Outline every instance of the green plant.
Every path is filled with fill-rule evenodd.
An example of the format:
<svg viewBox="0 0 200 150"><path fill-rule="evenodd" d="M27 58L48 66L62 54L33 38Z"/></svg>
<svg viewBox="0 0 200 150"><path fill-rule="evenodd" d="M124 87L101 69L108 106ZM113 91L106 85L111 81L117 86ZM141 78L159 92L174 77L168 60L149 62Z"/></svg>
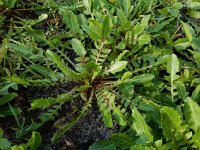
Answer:
<svg viewBox="0 0 200 150"><path fill-rule="evenodd" d="M148 103L150 107L146 107L150 115L156 117L158 125L162 129L156 129L157 130L162 130L161 134L156 133L155 129L151 128L145 121L142 114L134 107L132 110L132 117L134 118L134 122L132 126L130 131L126 133L117 133L112 135L111 140L97 142L90 146L89 150L105 149L105 150L109 148L113 150L118 149L152 149L150 150L157 149L199 149L200 138L199 137L199 127L200 125L198 117L200 114L200 106L194 101L189 97L184 100L184 104L182 106L178 106L176 110L167 106L163 106L157 105L155 103L144 100L145 103L141 104L145 109L145 105ZM136 137L134 132L137 132Z"/></svg>
<svg viewBox="0 0 200 150"><path fill-rule="evenodd" d="M169 0L163 1L149 0L148 3L144 0L138 0L134 1L126 0L118 0L114 1L108 0L88 0L68 2L59 4L52 0L44 1L42 6L33 3L35 8L41 12L38 16L38 19L21 19L11 22L10 30L0 49L0 62L2 62L3 77L1 87L10 87L15 89L17 85L30 86L44 86L53 85L59 82L76 82L77 84L70 92L59 95L55 98L47 98L37 99L32 101L30 110L35 110L40 108L45 109L38 118L40 121L33 121L31 125L25 126L17 120L20 133L19 138L24 135L41 127L45 123L50 120L55 120L59 115L58 111L67 102L81 98L84 105L81 110L77 110L77 115L68 122L64 123L59 120L54 124L58 129L51 140L54 142L60 137L84 116L91 107L92 102L96 102L99 108L103 121L107 127L112 127L115 122L121 126L120 132L125 133L114 134L110 141L102 142L92 145L91 149L102 147L114 149L118 148L123 149L131 148L132 149L169 149L192 148L199 148L199 125L198 121L199 111L199 96L200 90L199 85L200 81L199 76L200 59L199 48L199 31L194 23L187 15L198 18L199 1L187 1ZM53 24L47 18L53 14L55 20L62 17L62 21ZM37 30L45 22L52 31ZM8 92L0 98L4 99L9 96L13 94ZM47 14L42 12L46 9L56 10ZM4 105L15 97L6 98ZM12 63L4 56L9 56L13 58ZM65 30L59 30L59 24L65 27ZM121 139L125 144L118 145ZM55 11L59 12L59 16L55 16ZM17 115L12 111L16 119L18 120ZM186 9L190 12L182 13ZM14 62L18 62L18 67ZM16 31L12 30L17 27ZM10 64L9 68L6 64Z"/></svg>
<svg viewBox="0 0 200 150"><path fill-rule="evenodd" d="M35 150L41 145L42 141L42 140L41 136L39 132L32 132L32 135L28 142L24 144L17 145L11 146L11 143L5 138L3 138L3 132L4 132L0 127L0 149L3 150L25 150L29 149L31 150Z"/></svg>

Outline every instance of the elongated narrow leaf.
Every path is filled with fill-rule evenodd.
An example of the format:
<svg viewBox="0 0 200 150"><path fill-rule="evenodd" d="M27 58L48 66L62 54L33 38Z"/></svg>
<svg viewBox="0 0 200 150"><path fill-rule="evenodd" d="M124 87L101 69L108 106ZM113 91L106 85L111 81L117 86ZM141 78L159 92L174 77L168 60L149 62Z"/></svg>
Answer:
<svg viewBox="0 0 200 150"><path fill-rule="evenodd" d="M193 33L194 35L192 27L190 26L186 23L182 22L184 30L185 33L190 42L192 42L193 38Z"/></svg>
<svg viewBox="0 0 200 150"><path fill-rule="evenodd" d="M174 99L174 88L175 90L174 84L174 80L178 79L179 77L180 76L176 75L179 71L179 61L176 55L175 54L171 54L167 63L167 71L170 75L170 79L171 89L170 88L171 94L171 99L173 103Z"/></svg>
<svg viewBox="0 0 200 150"><path fill-rule="evenodd" d="M9 94L8 94L2 97L0 97L0 105L3 105L9 102L18 96L17 93L11 93Z"/></svg>
<svg viewBox="0 0 200 150"><path fill-rule="evenodd" d="M119 108L115 106L113 106L113 114L116 119L116 121L117 121L119 125L124 126L126 125L126 121L124 120L123 115Z"/></svg>
<svg viewBox="0 0 200 150"><path fill-rule="evenodd" d="M71 41L73 50L75 51L78 56L85 56L86 52L81 42L82 41L80 41L77 39L72 39Z"/></svg>
<svg viewBox="0 0 200 150"><path fill-rule="evenodd" d="M188 97L185 101L184 106L184 114L185 118L189 125L189 128L194 129L192 130L197 131L198 128L200 128L200 106L194 101Z"/></svg>
<svg viewBox="0 0 200 150"><path fill-rule="evenodd" d="M31 58L37 58L38 56L34 54L34 49L31 47L24 46L12 43L10 43L6 46L8 46L8 48L13 50L13 51L18 53L22 55L23 56Z"/></svg>
<svg viewBox="0 0 200 150"><path fill-rule="evenodd" d="M112 27L112 20L111 20L109 15L107 15L104 19L102 29L102 39L105 39L109 37Z"/></svg>
<svg viewBox="0 0 200 150"><path fill-rule="evenodd" d="M200 19L200 12L195 10L191 10L187 13L192 17L193 17L197 19Z"/></svg>
<svg viewBox="0 0 200 150"><path fill-rule="evenodd" d="M193 58L194 58L196 63L199 69L200 67L200 53L199 52L191 51L189 51L193 54Z"/></svg>
<svg viewBox="0 0 200 150"><path fill-rule="evenodd" d="M193 92L191 98L192 100L197 101L200 96L200 85L198 85Z"/></svg>
<svg viewBox="0 0 200 150"><path fill-rule="evenodd" d="M149 126L147 125L143 117L140 113L136 108L135 106L132 110L132 116L134 120L133 125L134 126L132 126L137 133L137 137L138 135L140 140L138 141L142 142L139 144L146 144L152 142L153 142L153 135L151 134Z"/></svg>
<svg viewBox="0 0 200 150"><path fill-rule="evenodd" d="M14 76L10 76L5 78L9 81L12 82L26 86L30 85L30 82L28 80L20 78L21 77Z"/></svg>
<svg viewBox="0 0 200 150"><path fill-rule="evenodd" d="M163 134L164 134L167 140L168 141L172 139L173 139L174 135L177 130L179 130L179 129L181 125L181 119L179 113L173 109L169 107L165 106L164 105L161 109L160 114L161 112L161 126L163 130Z"/></svg>
<svg viewBox="0 0 200 150"><path fill-rule="evenodd" d="M46 77L48 77L55 81L56 80L57 80L56 76L50 68L47 68L43 66L35 64L33 64L29 66L29 68L34 70L43 75Z"/></svg>
<svg viewBox="0 0 200 150"><path fill-rule="evenodd" d="M186 88L184 84L182 83L184 82L178 81L176 83L176 88L178 92L178 94L182 99L183 101L185 99L188 94L188 92L186 92Z"/></svg>
<svg viewBox="0 0 200 150"><path fill-rule="evenodd" d="M127 82L131 82L135 84L143 84L154 79L155 77L155 75L151 74L142 74L144 75L139 75L134 77Z"/></svg>
<svg viewBox="0 0 200 150"><path fill-rule="evenodd" d="M46 53L52 58L53 62L57 64L57 65L60 69L66 76L67 77L73 80L74 79L79 79L80 77L77 73L72 70L67 66L66 66L64 62L60 60L59 56L55 53L54 53L49 50L48 49Z"/></svg>
<svg viewBox="0 0 200 150"><path fill-rule="evenodd" d="M5 106L1 106L0 109L0 116L12 116L13 114L10 109L7 105L3 105ZM18 115L22 112L21 108L17 107L13 107L13 108L17 115Z"/></svg>
<svg viewBox="0 0 200 150"><path fill-rule="evenodd" d="M4 95L9 94L9 89L11 89L11 88L15 90L18 90L18 85L15 83L8 83L4 85L4 86L0 88L0 95Z"/></svg>
<svg viewBox="0 0 200 150"><path fill-rule="evenodd" d="M90 105L86 104L82 109L80 112L80 114L75 117L68 122L63 125L59 126L59 128L54 134L51 140L52 140L53 144L55 142L63 135L72 127L85 115Z"/></svg>
<svg viewBox="0 0 200 150"><path fill-rule="evenodd" d="M29 109L33 110L39 108L44 108L48 107L57 103L61 103L66 102L72 100L75 96L71 94L65 93L67 94L63 94L59 95L55 98L46 98L38 99L34 100L31 104L31 108Z"/></svg>
<svg viewBox="0 0 200 150"><path fill-rule="evenodd" d="M179 72L179 61L176 55L174 54L172 54L170 58L169 56L169 59L167 63L167 71L170 75L171 77L171 81L175 81L173 80L177 79L177 75L175 74Z"/></svg>

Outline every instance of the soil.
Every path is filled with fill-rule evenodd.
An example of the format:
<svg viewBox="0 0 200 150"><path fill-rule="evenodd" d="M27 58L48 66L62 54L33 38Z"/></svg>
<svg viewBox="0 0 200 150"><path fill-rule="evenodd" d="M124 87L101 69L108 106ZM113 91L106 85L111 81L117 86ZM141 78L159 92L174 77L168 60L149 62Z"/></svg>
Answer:
<svg viewBox="0 0 200 150"><path fill-rule="evenodd" d="M66 150L88 150L89 146L93 143L99 140L109 138L111 134L117 132L119 128L116 124L112 129L105 127L103 123L99 112L98 107L95 101L93 101L92 107L83 118L79 120L79 122L66 133L59 141L54 144L51 144L51 138L56 130L54 126L54 121L50 121L44 124L38 131L41 133L43 140L42 144L39 150L57 150L61 149ZM27 119L33 119L37 117L42 110L31 111L27 111L30 106L30 100L37 98L55 97L60 94L68 92L74 87L76 83L69 82L71 83L66 83L60 84L50 87L37 87L25 88L21 87L19 90L19 96L13 101L13 105L18 106L23 110L19 118L26 118L26 122L26 123L32 121ZM63 107L58 118L54 119L56 120L63 117L66 118L73 117L74 109L79 110L83 107L83 101L79 98L70 103L66 103ZM13 117L6 117L5 121L2 117L0 120L2 127L5 131L5 137L12 141L17 143L22 141L15 141L15 132L13 132L13 128L16 127L16 123Z"/></svg>

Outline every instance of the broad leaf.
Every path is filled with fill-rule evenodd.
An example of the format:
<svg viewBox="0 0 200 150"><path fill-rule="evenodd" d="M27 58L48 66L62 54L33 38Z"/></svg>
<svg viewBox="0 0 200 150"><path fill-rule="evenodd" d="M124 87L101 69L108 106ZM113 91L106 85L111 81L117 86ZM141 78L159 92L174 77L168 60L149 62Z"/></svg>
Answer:
<svg viewBox="0 0 200 150"><path fill-rule="evenodd" d="M81 42L82 41L80 41L77 39L72 39L71 41L73 50L75 51L77 55L82 57L86 55L86 52Z"/></svg>
<svg viewBox="0 0 200 150"><path fill-rule="evenodd" d="M184 114L185 118L189 125L189 128L193 129L196 132L199 127L200 129L200 108L199 104L198 104L194 101L188 97L185 101L184 106Z"/></svg>
<svg viewBox="0 0 200 150"><path fill-rule="evenodd" d="M106 71L109 72L113 74L117 73L115 72L120 72L121 71L126 67L127 63L127 61L118 61L114 62L110 67L109 70Z"/></svg>
<svg viewBox="0 0 200 150"><path fill-rule="evenodd" d="M102 31L102 39L110 38L109 37L111 32L112 26L112 21L109 15L108 15L104 18L103 22Z"/></svg>
<svg viewBox="0 0 200 150"><path fill-rule="evenodd" d="M153 142L153 136L150 131L150 128L146 123L143 117L140 113L136 108L135 106L132 110L132 116L134 121L132 126L135 131L137 132L137 136L139 136L139 140L137 140L141 143L139 144L146 144L152 142Z"/></svg>
<svg viewBox="0 0 200 150"><path fill-rule="evenodd" d="M164 134L167 140L168 141L173 139L175 135L176 131L178 131L181 125L181 119L179 113L173 109L169 107L165 106L163 106L160 111L161 115L161 126L163 130L163 134Z"/></svg>
<svg viewBox="0 0 200 150"><path fill-rule="evenodd" d="M11 146L11 144L8 140L4 138L0 138L0 149L3 150L9 150Z"/></svg>
<svg viewBox="0 0 200 150"><path fill-rule="evenodd" d="M151 37L149 35L145 34L141 35L138 39L138 45L143 46L141 45L147 44L151 41Z"/></svg>
<svg viewBox="0 0 200 150"><path fill-rule="evenodd" d="M81 31L79 27L78 21L76 15L70 10L66 8L64 9L60 9L59 13L62 15L63 19L63 21L70 30L75 33L81 33Z"/></svg>
<svg viewBox="0 0 200 150"><path fill-rule="evenodd" d="M124 133L116 133L112 134L111 140L113 144L114 144L118 147L116 148L124 149L128 149L133 145L135 144L131 137L128 135Z"/></svg>
<svg viewBox="0 0 200 150"><path fill-rule="evenodd" d="M89 147L89 150L116 150L116 146L110 141L106 140L101 140L103 141L99 141L95 143Z"/></svg>
<svg viewBox="0 0 200 150"><path fill-rule="evenodd" d="M31 138L28 143L29 143L30 149L33 150L37 150L38 147L39 149L39 145L40 146L42 142L42 138L39 132L34 132L36 131L32 132L32 134Z"/></svg>

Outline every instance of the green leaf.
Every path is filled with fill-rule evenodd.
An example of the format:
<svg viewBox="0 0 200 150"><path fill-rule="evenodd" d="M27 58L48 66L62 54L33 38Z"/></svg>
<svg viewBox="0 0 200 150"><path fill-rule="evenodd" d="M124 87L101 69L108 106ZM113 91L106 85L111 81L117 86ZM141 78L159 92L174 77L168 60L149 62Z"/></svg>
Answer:
<svg viewBox="0 0 200 150"><path fill-rule="evenodd" d="M0 138L3 138L3 135L4 131L1 127L0 129Z"/></svg>
<svg viewBox="0 0 200 150"><path fill-rule="evenodd" d="M172 54L169 58L168 62L167 63L167 71L171 76L171 81L175 81L173 80L177 79L176 73L180 72L179 71L179 61L176 55L174 54Z"/></svg>
<svg viewBox="0 0 200 150"><path fill-rule="evenodd" d="M11 147L11 150L26 150L23 146L19 146L15 145Z"/></svg>
<svg viewBox="0 0 200 150"><path fill-rule="evenodd" d="M200 93L200 85L198 85L192 93L191 99L195 101L197 101L199 99Z"/></svg>
<svg viewBox="0 0 200 150"><path fill-rule="evenodd" d="M26 80L16 76L10 76L5 78L7 79L7 80L11 82L12 82L26 86L30 85L29 81Z"/></svg>
<svg viewBox="0 0 200 150"><path fill-rule="evenodd" d="M54 81L58 80L57 79L56 75L55 75L51 69L40 65L34 64L32 64L28 67L33 70L34 70L43 75L46 77L48 77L52 79Z"/></svg>
<svg viewBox="0 0 200 150"><path fill-rule="evenodd" d="M128 135L124 133L116 133L112 134L111 140L113 144L117 146L118 149L128 149L133 145L135 144L131 137Z"/></svg>
<svg viewBox="0 0 200 150"><path fill-rule="evenodd" d="M89 147L89 150L116 150L116 146L110 141L106 140L101 140L103 141L99 141L93 144Z"/></svg>
<svg viewBox="0 0 200 150"><path fill-rule="evenodd" d="M142 145L136 145L138 144L135 145L130 147L130 150L156 150L154 148Z"/></svg>
<svg viewBox="0 0 200 150"><path fill-rule="evenodd" d="M134 121L132 127L137 133L137 136L139 136L139 140L137 141L140 141L140 144L145 144L153 142L153 136L150 131L150 128L146 123L143 117L140 113L136 108L135 106L132 110L132 116Z"/></svg>
<svg viewBox="0 0 200 150"><path fill-rule="evenodd" d="M138 39L138 45L143 46L141 45L147 44L151 41L151 37L149 35L145 34L141 35Z"/></svg>
<svg viewBox="0 0 200 150"><path fill-rule="evenodd" d="M128 62L126 61L118 61L114 62L110 67L109 70L106 71L109 72L113 74L116 74L114 73L119 72L123 70L123 68L124 70Z"/></svg>
<svg viewBox="0 0 200 150"><path fill-rule="evenodd" d="M182 22L184 30L184 31L190 42L192 42L193 38L193 35L191 31L191 27L186 23Z"/></svg>
<svg viewBox="0 0 200 150"><path fill-rule="evenodd" d="M170 75L170 79L171 89L170 88L171 94L171 99L173 103L174 101L174 88L175 90L174 84L174 80L178 79L179 77L180 76L176 75L179 71L179 61L176 55L175 54L171 54L171 56L170 56L168 61L167 62L167 71Z"/></svg>
<svg viewBox="0 0 200 150"><path fill-rule="evenodd" d="M168 141L174 138L175 134L176 131L179 130L179 129L181 125L181 119L179 113L173 109L169 107L165 106L163 106L160 111L161 115L161 126L163 130L163 134L164 134L167 140Z"/></svg>
<svg viewBox="0 0 200 150"><path fill-rule="evenodd" d="M145 26L139 23L138 23L134 26L133 27L133 31L135 37L136 35L136 37L144 31L145 27Z"/></svg>
<svg viewBox="0 0 200 150"><path fill-rule="evenodd" d="M0 109L0 116L12 116L13 114L8 106L1 106ZM22 112L21 108L17 107L13 107L14 110L17 115L18 115Z"/></svg>
<svg viewBox="0 0 200 150"><path fill-rule="evenodd" d="M186 2L187 7L191 9L200 9L200 2L198 0L194 1L192 0L193 1L189 0Z"/></svg>
<svg viewBox="0 0 200 150"><path fill-rule="evenodd" d="M75 51L77 55L82 57L86 55L86 52L81 42L82 41L77 40L79 39L74 39L74 37L71 41L73 50Z"/></svg>
<svg viewBox="0 0 200 150"><path fill-rule="evenodd" d="M192 147L196 149L199 149L200 147L200 127L192 137L193 143Z"/></svg>
<svg viewBox="0 0 200 150"><path fill-rule="evenodd" d="M83 0L83 3L85 7L89 10L91 9L91 2L92 4L91 0Z"/></svg>
<svg viewBox="0 0 200 150"><path fill-rule="evenodd" d="M29 109L33 110L39 108L44 108L48 107L57 103L61 103L66 102L72 100L75 96L71 94L67 93L65 94L61 94L59 95L55 98L47 98L49 99L45 98L39 99L34 100L31 104L31 108Z"/></svg>
<svg viewBox="0 0 200 150"><path fill-rule="evenodd" d="M160 126L161 125L161 121L159 120L161 120L160 111L161 106L150 100L145 99L143 98L138 104L137 108L140 110L144 111L153 118L151 119Z"/></svg>
<svg viewBox="0 0 200 150"><path fill-rule="evenodd" d="M180 38L174 42L175 48L178 50L184 50L188 47L190 46L190 42L188 38Z"/></svg>
<svg viewBox="0 0 200 150"><path fill-rule="evenodd" d="M169 19L164 21L160 23L157 23L156 26L151 28L150 31L151 32L158 32L164 28L166 26L170 24L170 21L171 23L174 19L174 17L170 18Z"/></svg>
<svg viewBox="0 0 200 150"><path fill-rule="evenodd" d="M102 39L106 39L109 38L111 32L112 26L112 20L111 20L109 15L108 15L104 18L103 22L102 31Z"/></svg>
<svg viewBox="0 0 200 150"><path fill-rule="evenodd" d="M200 12L195 10L191 10L187 13L192 17L198 19L200 19Z"/></svg>
<svg viewBox="0 0 200 150"><path fill-rule="evenodd" d="M26 28L27 33L36 41L43 44L43 45L47 45L50 44L45 35L44 32L40 31L41 30L37 30L30 28Z"/></svg>
<svg viewBox="0 0 200 150"><path fill-rule="evenodd" d="M28 143L29 143L30 149L33 150L37 150L37 148L39 148L42 142L42 138L39 132L37 132L33 131L32 134L31 138Z"/></svg>
<svg viewBox="0 0 200 150"><path fill-rule="evenodd" d="M196 63L199 69L200 67L200 53L199 52L191 51L189 51L193 54L193 58L194 58Z"/></svg>
<svg viewBox="0 0 200 150"><path fill-rule="evenodd" d="M200 129L200 108L199 104L198 104L194 101L188 97L185 101L184 106L184 114L185 118L189 125L189 128L193 129L196 132L199 127Z"/></svg>
<svg viewBox="0 0 200 150"><path fill-rule="evenodd" d="M53 62L57 64L57 65L60 69L65 75L67 77L73 79L71 80L75 80L80 79L80 77L76 72L72 70L68 67L66 66L64 62L60 60L59 56L55 53L54 53L49 50L47 50L46 54L50 56L52 58Z"/></svg>
<svg viewBox="0 0 200 150"><path fill-rule="evenodd" d="M9 94L9 91L7 91L11 88L14 90L18 90L18 85L15 83L8 83L6 84L2 87L0 89L0 95L4 95Z"/></svg>
<svg viewBox="0 0 200 150"><path fill-rule="evenodd" d="M78 21L76 16L72 11L67 8L63 9L65 8L61 9L60 9L59 13L62 15L63 19L63 21L70 30L75 33L79 33L80 35L81 31L79 27Z"/></svg>
<svg viewBox="0 0 200 150"><path fill-rule="evenodd" d="M0 97L0 105L3 105L9 102L18 96L17 93L11 93L9 94L8 94L2 97Z"/></svg>
<svg viewBox="0 0 200 150"><path fill-rule="evenodd" d="M176 84L176 88L178 92L178 94L182 99L183 101L189 93L187 91L186 93L186 88L184 84L182 83L184 82L178 81L174 84Z"/></svg>
<svg viewBox="0 0 200 150"><path fill-rule="evenodd" d="M90 20L89 23L89 29L88 34L90 35L91 39L96 40L94 41L101 39L102 35L102 24L96 20Z"/></svg>
<svg viewBox="0 0 200 150"><path fill-rule="evenodd" d="M34 49L32 47L28 47L24 45L20 45L12 43L10 43L6 46L8 46L8 48L16 52L17 53L21 54L23 56L34 59L35 58L39 57L38 56L34 54Z"/></svg>
<svg viewBox="0 0 200 150"><path fill-rule="evenodd" d="M3 2L3 6L10 9L13 8L14 8L14 6L17 1L18 0L2 0ZM1 1L0 0L0 2L1 2Z"/></svg>
<svg viewBox="0 0 200 150"><path fill-rule="evenodd" d="M144 74L136 76L135 76L131 79L127 81L130 82L131 82L135 84L143 84L154 79L155 77L155 75L151 74Z"/></svg>
<svg viewBox="0 0 200 150"><path fill-rule="evenodd" d="M0 150L9 150L11 148L11 144L8 140L4 138L0 138Z"/></svg>
<svg viewBox="0 0 200 150"><path fill-rule="evenodd" d="M133 97L134 93L134 85L131 83L123 83L119 85L119 87L120 93L128 99L131 99Z"/></svg>
<svg viewBox="0 0 200 150"><path fill-rule="evenodd" d="M113 107L113 115L114 115L116 120L119 125L124 126L126 125L126 121L124 120L123 115L121 111L118 107L114 106Z"/></svg>

